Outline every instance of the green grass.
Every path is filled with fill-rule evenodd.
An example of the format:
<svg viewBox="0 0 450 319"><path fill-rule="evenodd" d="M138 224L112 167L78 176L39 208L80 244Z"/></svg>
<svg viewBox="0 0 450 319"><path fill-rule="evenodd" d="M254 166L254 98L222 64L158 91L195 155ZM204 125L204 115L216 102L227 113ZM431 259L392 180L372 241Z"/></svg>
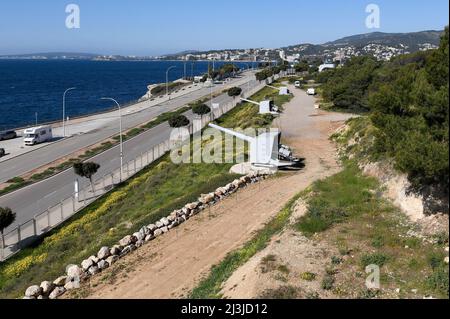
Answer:
<svg viewBox="0 0 450 319"><path fill-rule="evenodd" d="M365 296L365 276L357 275L363 273L366 266L373 264L380 266L382 291L378 294L383 297L383 291L394 291L400 287L400 298L415 298L421 295L429 295L439 298L448 298L448 266L444 262L445 254L444 247L448 246L448 235L439 235L440 240L435 244L407 234L414 226L402 212L382 197L378 182L371 178L363 176L353 161L346 161L342 172L313 184L310 192L303 195L308 209L306 215L298 220L295 227L304 234L314 239L325 240L331 245L335 245L344 258L332 257L333 269L328 269L323 285L324 289L344 288L354 292L360 290ZM418 289L418 295L411 293L413 289ZM335 276L336 270L343 275Z"/></svg>
<svg viewBox="0 0 450 319"><path fill-rule="evenodd" d="M308 213L300 219L296 225L297 229L307 236L311 236L317 233L323 232L331 227L335 224L345 220L353 216L366 213L373 210L374 207L378 205L378 199L371 193L377 188L377 182L372 178L363 176L356 164L348 162L343 171L333 176L321 181L314 183L312 190L312 194L308 199Z"/></svg>
<svg viewBox="0 0 450 319"><path fill-rule="evenodd" d="M258 252L265 248L269 242L272 236L282 231L288 222L291 215L294 204L300 196L298 195L290 200L282 210L278 213L276 217L269 222L266 226L255 234L251 240L246 243L243 247L232 252L227 255L224 260L217 265L213 266L208 277L202 280L199 284L190 294L190 298L195 299L205 299L220 298L220 292L222 284L231 276L236 269L245 263Z"/></svg>
<svg viewBox="0 0 450 319"><path fill-rule="evenodd" d="M226 184L238 176L228 173L232 164L185 164L177 165L172 163L168 154L158 161L150 165L136 176L117 188L107 195L96 201L60 226L49 233L42 240L33 247L23 250L5 262L0 264L0 298L11 298L20 297L28 286L32 284L38 284L44 280L52 280L63 274L68 264L78 264L92 254L96 254L100 247L113 245L124 236L137 230L144 225L152 223L189 202L196 200L202 193L206 193ZM246 106L241 105L221 118L221 123L229 127L233 127L236 120L235 115ZM150 122L148 127L163 122L168 115L164 114L154 121ZM175 112L186 112L186 108ZM276 222L270 228L278 226Z"/></svg>

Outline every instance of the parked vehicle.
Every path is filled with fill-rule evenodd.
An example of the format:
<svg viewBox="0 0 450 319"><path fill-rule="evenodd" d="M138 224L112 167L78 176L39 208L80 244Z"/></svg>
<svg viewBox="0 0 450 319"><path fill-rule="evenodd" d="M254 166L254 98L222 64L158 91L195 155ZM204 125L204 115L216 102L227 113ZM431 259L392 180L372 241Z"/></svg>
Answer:
<svg viewBox="0 0 450 319"><path fill-rule="evenodd" d="M53 137L52 132L52 128L49 126L40 126L42 127L37 127L26 129L24 132L24 143L26 146L30 146L48 141L52 139Z"/></svg>
<svg viewBox="0 0 450 319"><path fill-rule="evenodd" d="M6 155L6 152L4 148L0 148L0 158Z"/></svg>
<svg viewBox="0 0 450 319"><path fill-rule="evenodd" d="M301 82L300 81L296 81L295 83L295 87L297 88L301 88Z"/></svg>
<svg viewBox="0 0 450 319"><path fill-rule="evenodd" d="M309 95L316 95L316 92L314 88L309 88L306 93Z"/></svg>
<svg viewBox="0 0 450 319"><path fill-rule="evenodd" d="M0 141L5 140L7 140L17 138L17 135L15 131L13 130L10 130L6 131L1 131L0 134Z"/></svg>

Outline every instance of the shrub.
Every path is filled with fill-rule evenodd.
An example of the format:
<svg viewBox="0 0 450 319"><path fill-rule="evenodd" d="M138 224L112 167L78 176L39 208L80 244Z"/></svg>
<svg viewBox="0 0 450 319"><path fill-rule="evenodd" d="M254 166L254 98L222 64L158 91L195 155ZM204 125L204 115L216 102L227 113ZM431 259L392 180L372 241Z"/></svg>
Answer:
<svg viewBox="0 0 450 319"><path fill-rule="evenodd" d="M193 113L199 115L203 115L207 114L211 112L211 108L205 104L198 104L192 107L192 109Z"/></svg>
<svg viewBox="0 0 450 319"><path fill-rule="evenodd" d="M182 115L175 115L169 119L169 123L170 127L175 128L183 127L189 125L190 121L189 120L186 116Z"/></svg>
<svg viewBox="0 0 450 319"><path fill-rule="evenodd" d="M331 275L328 275L327 273L323 279L321 285L322 289L327 290L331 290L333 287L335 282L335 278Z"/></svg>
<svg viewBox="0 0 450 319"><path fill-rule="evenodd" d="M238 96L242 93L242 89L238 87L233 87L228 90L228 94L230 97L234 97Z"/></svg>
<svg viewBox="0 0 450 319"><path fill-rule="evenodd" d="M449 295L449 271L448 267L441 267L437 269L429 276L428 275L426 282L428 287L433 290L438 291L444 294L448 297Z"/></svg>
<svg viewBox="0 0 450 319"><path fill-rule="evenodd" d="M300 277L301 279L307 281L314 281L316 279L317 275L315 273L309 272L305 272L300 275Z"/></svg>
<svg viewBox="0 0 450 319"><path fill-rule="evenodd" d="M386 255L382 253L375 253L371 254L366 254L361 257L361 263L363 267L364 268L370 265L378 265L376 266L381 267L388 261L389 257Z"/></svg>

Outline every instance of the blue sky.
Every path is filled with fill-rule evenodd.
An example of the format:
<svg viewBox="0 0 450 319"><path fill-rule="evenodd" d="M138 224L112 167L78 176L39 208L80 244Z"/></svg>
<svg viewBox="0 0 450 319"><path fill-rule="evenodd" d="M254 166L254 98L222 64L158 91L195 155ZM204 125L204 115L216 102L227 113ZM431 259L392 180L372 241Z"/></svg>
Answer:
<svg viewBox="0 0 450 319"><path fill-rule="evenodd" d="M7 54L62 51L110 54L153 55L189 50L260 47L269 48L301 43L322 43L350 35L375 31L388 32L408 32L442 28L448 24L449 5L448 0L298 0L173 0L169 1L155 0L0 0L0 54ZM365 28L366 6L371 3L378 4L381 10L381 28L376 30ZM81 29L66 29L65 24L66 17L65 8L70 3L78 4L81 12Z"/></svg>

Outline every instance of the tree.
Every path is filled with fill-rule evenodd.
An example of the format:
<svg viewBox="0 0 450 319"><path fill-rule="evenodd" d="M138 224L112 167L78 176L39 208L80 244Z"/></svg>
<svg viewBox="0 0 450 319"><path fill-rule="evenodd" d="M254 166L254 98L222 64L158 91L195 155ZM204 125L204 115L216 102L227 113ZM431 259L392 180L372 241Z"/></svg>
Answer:
<svg viewBox="0 0 450 319"><path fill-rule="evenodd" d="M238 96L242 93L242 89L238 87L233 87L228 90L228 94L230 97L234 97Z"/></svg>
<svg viewBox="0 0 450 319"><path fill-rule="evenodd" d="M170 127L174 128L178 128L189 125L190 121L189 120L186 116L182 115L174 115L169 119L169 123Z"/></svg>
<svg viewBox="0 0 450 319"><path fill-rule="evenodd" d="M92 179L95 174L97 173L100 166L99 164L92 162L77 162L79 163L74 163L73 167L76 175L77 175L81 177L88 178L90 182L92 189L93 194L95 192L93 183Z"/></svg>
<svg viewBox="0 0 450 319"><path fill-rule="evenodd" d="M11 208L5 207L6 208L0 207L0 232L2 239L2 249L4 249L5 245L4 237L3 234L4 230L8 227L14 222L16 218L16 214L12 212Z"/></svg>
<svg viewBox="0 0 450 319"><path fill-rule="evenodd" d="M211 111L210 107L209 107L205 104L198 104L192 107L192 109L193 113L199 115L204 115L210 113Z"/></svg>

